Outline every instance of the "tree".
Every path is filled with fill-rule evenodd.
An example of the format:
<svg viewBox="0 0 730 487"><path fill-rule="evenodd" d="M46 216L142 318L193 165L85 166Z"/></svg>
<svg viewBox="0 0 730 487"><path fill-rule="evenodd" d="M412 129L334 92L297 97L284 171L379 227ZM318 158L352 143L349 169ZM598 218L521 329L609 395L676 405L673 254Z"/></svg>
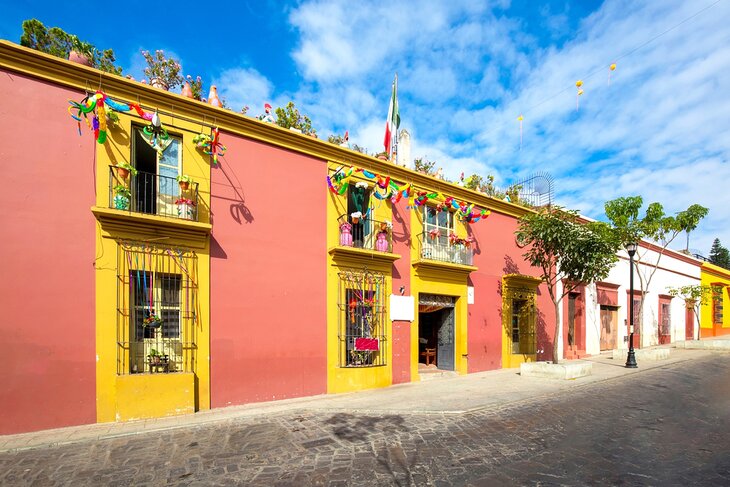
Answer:
<svg viewBox="0 0 730 487"><path fill-rule="evenodd" d="M433 174L436 162L427 160L425 157L414 158L414 168L416 172L420 172L428 175Z"/></svg>
<svg viewBox="0 0 730 487"><path fill-rule="evenodd" d="M720 241L717 237L713 242L712 247L709 254L709 260L711 263L726 269L730 269L730 253L727 248L721 245Z"/></svg>
<svg viewBox="0 0 730 487"><path fill-rule="evenodd" d="M697 338L699 341L700 335L700 312L701 306L707 304L712 293L712 289L710 286L702 285L685 285L687 286L675 287L668 287L668 294L672 296L684 299L687 308L692 309L697 325Z"/></svg>
<svg viewBox="0 0 730 487"><path fill-rule="evenodd" d="M468 189L476 190L477 191L481 191L481 188L485 185L485 181L481 176L476 174L472 174L465 179L464 183L464 187Z"/></svg>
<svg viewBox="0 0 730 487"><path fill-rule="evenodd" d="M605 212L620 240L621 246L631 242L638 243L643 240L650 240L659 247L657 258L653 260L649 260L648 256L650 248L638 246L634 261L636 274L638 278L641 292L639 307L639 323L643 323L643 307L645 299L645 293L649 288L653 277L667 248L676 238L680 233L693 231L709 211L707 208L694 204L673 216L665 214L663 207L660 203L654 202L648 205L644 216L639 219L639 212L643 205L643 198L639 196L619 197L604 204ZM640 262L645 265L640 266Z"/></svg>
<svg viewBox="0 0 730 487"><path fill-rule="evenodd" d="M592 282L606 278L614 263L618 260L616 255L620 242L610 227L602 222L579 223L577 213L557 207L542 208L535 213L526 215L520 218L516 236L517 245L527 249L523 256L531 266L541 269L541 278L545 283L554 306L556 328L553 339L553 363L559 363L558 350L560 325L559 318L562 299L581 284Z"/></svg>
<svg viewBox="0 0 730 487"><path fill-rule="evenodd" d="M294 103L290 100L285 108L277 108L275 111L277 117L276 124L284 128L293 128L299 130L304 134L311 135L309 134L316 135L316 131L312 127L311 120L305 115L300 114Z"/></svg>
<svg viewBox="0 0 730 487"><path fill-rule="evenodd" d="M80 49L91 57L92 66L100 70L114 74L122 75L122 68L115 65L115 55L112 49L101 51L97 50L95 46L80 40L75 35L69 34L57 27L46 28L43 23L35 19L27 19L22 24L23 30L20 41L20 45L66 59L72 49Z"/></svg>
<svg viewBox="0 0 730 487"><path fill-rule="evenodd" d="M686 234L686 245L685 252L689 254L689 237L691 232L696 229L697 226L702 219L707 216L709 209L697 204L693 204L686 210L677 214L676 219L678 225Z"/></svg>

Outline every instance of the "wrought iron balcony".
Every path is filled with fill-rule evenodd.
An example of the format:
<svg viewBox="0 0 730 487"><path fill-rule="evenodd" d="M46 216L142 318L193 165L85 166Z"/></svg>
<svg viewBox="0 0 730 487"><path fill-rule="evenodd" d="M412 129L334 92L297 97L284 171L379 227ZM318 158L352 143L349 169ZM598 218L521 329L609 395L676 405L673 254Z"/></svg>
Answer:
<svg viewBox="0 0 730 487"><path fill-rule="evenodd" d="M109 175L109 207L115 209L137 213L141 213L189 220L198 221L198 183L189 183L188 187L184 189L175 177L171 177L138 171L137 175L130 174L125 178L119 176L114 166L110 166Z"/></svg>
<svg viewBox="0 0 730 487"><path fill-rule="evenodd" d="M435 236L425 233L418 236L418 250L421 259L473 266L473 250L470 243L452 243L446 235Z"/></svg>
<svg viewBox="0 0 730 487"><path fill-rule="evenodd" d="M392 252L392 228L389 223L368 218L353 219L350 215L342 215L338 218L339 234L339 245L343 247L350 247L383 252Z"/></svg>

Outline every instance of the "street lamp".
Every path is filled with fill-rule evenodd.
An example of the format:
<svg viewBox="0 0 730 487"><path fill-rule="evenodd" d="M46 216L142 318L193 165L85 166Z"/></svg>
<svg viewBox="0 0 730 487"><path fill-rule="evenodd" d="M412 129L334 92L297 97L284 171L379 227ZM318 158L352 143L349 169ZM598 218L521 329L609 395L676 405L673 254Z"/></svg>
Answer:
<svg viewBox="0 0 730 487"><path fill-rule="evenodd" d="M630 269L630 287L629 310L630 338L629 336L629 349L627 359L625 366L627 368L637 368L633 341L634 331L634 303L633 264L633 258L637 249L637 243L627 243L625 247L629 255Z"/></svg>

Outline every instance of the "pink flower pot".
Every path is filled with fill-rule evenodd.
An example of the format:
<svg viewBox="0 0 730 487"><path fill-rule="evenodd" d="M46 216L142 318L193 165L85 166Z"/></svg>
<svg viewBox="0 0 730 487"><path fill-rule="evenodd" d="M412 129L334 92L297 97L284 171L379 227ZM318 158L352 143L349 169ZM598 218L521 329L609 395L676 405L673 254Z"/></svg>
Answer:
<svg viewBox="0 0 730 487"><path fill-rule="evenodd" d="M383 252L387 252L389 249L389 244L387 238L387 233L383 232L379 232L377 236L376 242L375 244L376 250Z"/></svg>
<svg viewBox="0 0 730 487"><path fill-rule="evenodd" d="M349 223L342 223L340 226L340 246L353 246L353 238L351 233L352 227Z"/></svg>

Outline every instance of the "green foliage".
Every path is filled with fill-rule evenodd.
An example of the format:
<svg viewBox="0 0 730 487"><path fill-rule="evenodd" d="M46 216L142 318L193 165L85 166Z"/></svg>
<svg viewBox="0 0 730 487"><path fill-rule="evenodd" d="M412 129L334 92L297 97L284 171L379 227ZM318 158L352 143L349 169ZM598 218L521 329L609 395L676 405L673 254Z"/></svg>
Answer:
<svg viewBox="0 0 730 487"><path fill-rule="evenodd" d="M352 144L351 149L355 151L363 154L367 154L368 152L367 148L360 146L356 144Z"/></svg>
<svg viewBox="0 0 730 487"><path fill-rule="evenodd" d="M698 305L704 305L708 303L713 290L710 286L702 285L685 285L687 286L675 287L668 287L667 290L668 294L672 296L681 298L687 301L695 302Z"/></svg>
<svg viewBox="0 0 730 487"><path fill-rule="evenodd" d="M721 245L720 241L717 237L713 242L712 247L709 254L709 260L711 263L726 269L730 269L730 253L727 248Z"/></svg>
<svg viewBox="0 0 730 487"><path fill-rule="evenodd" d="M464 188L475 190L479 192L484 185L484 181L482 177L476 174L469 175L464 181Z"/></svg>
<svg viewBox="0 0 730 487"><path fill-rule="evenodd" d="M180 62L173 58L167 58L163 50L156 50L153 55L148 51L142 50L142 54L148 66L144 70L145 75L151 83L156 78L169 89L171 89L181 85L183 80L180 74L181 67Z"/></svg>
<svg viewBox="0 0 730 487"><path fill-rule="evenodd" d="M131 192L126 186L122 185L116 185L114 188L115 194L121 196L128 198L131 198Z"/></svg>
<svg viewBox="0 0 730 487"><path fill-rule="evenodd" d="M614 231L606 223L596 222L584 224L579 223L577 212L556 207L540 208L536 213L526 215L520 218L516 236L517 245L526 250L523 256L531 266L539 268L555 308L555 317L557 323L559 304L564 296L580 284L601 280L607 277L613 265L618 259L616 255L620 243ZM556 327L553 345L553 361L558 363L558 333L560 327ZM558 296L557 287L558 282L563 282L562 292Z"/></svg>
<svg viewBox="0 0 730 487"><path fill-rule="evenodd" d="M520 203L519 202L519 193L522 189L522 185L511 185L505 192L506 196L509 197L510 202L516 204Z"/></svg>
<svg viewBox="0 0 730 487"><path fill-rule="evenodd" d="M132 165L126 162L122 162L116 165L116 167L128 170L133 176L137 176L138 172Z"/></svg>
<svg viewBox="0 0 730 487"><path fill-rule="evenodd" d="M303 134L312 135L316 135L316 131L312 127L311 121L308 116L300 114L294 103L290 101L285 108L277 108L275 111L277 117L276 124L287 129L292 128L300 130Z"/></svg>
<svg viewBox="0 0 730 487"><path fill-rule="evenodd" d="M425 157L421 158L414 158L414 165L415 171L430 175L435 173L434 169L436 162L434 161L429 161Z"/></svg>
<svg viewBox="0 0 730 487"><path fill-rule="evenodd" d="M122 75L122 68L115 65L115 55L112 49L101 51L97 50L95 46L87 42L82 41L76 36L68 33L57 27L46 28L38 19L29 19L22 23L23 32L20 41L21 45L58 57L67 59L70 51L73 50L90 58L92 66L102 71L118 75Z"/></svg>
<svg viewBox="0 0 730 487"><path fill-rule="evenodd" d="M336 145L340 145L344 143L344 137L340 135L330 134L332 135L329 135L327 140L331 143Z"/></svg>
<svg viewBox="0 0 730 487"><path fill-rule="evenodd" d="M202 101L203 97L202 86L202 80L200 76L197 76L194 80L191 75L187 75L185 80L189 83L193 95L193 99L200 101Z"/></svg>
<svg viewBox="0 0 730 487"><path fill-rule="evenodd" d="M644 201L641 196L631 196L629 197L622 197L606 202L604 207L606 215L618 233L622 243L637 242L643 239L648 239L662 243L665 248L682 232L691 232L708 213L708 209L696 204L691 205L688 209L678 213L676 217L666 215L661 204L656 202L649 204L643 217L639 219L639 213Z"/></svg>

